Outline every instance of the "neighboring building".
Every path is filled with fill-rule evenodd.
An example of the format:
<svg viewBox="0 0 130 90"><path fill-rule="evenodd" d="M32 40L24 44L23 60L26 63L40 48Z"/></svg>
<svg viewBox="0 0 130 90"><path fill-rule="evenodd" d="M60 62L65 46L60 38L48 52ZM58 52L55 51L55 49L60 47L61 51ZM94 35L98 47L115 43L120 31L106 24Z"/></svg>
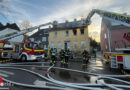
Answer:
<svg viewBox="0 0 130 90"><path fill-rule="evenodd" d="M4 26L3 25L0 21L0 27Z"/></svg>
<svg viewBox="0 0 130 90"><path fill-rule="evenodd" d="M129 46L130 44L130 42L129 42L123 38L124 33L128 32L130 31L130 27L126 26L127 25L122 25L121 23L113 21L109 21L111 20L104 18L102 19L101 30L101 48L103 52L114 52L116 48L124 48Z"/></svg>
<svg viewBox="0 0 130 90"><path fill-rule="evenodd" d="M29 37L30 42L31 41L35 41L43 43L44 47L42 48L47 49L48 47L48 34L49 36L48 31L49 28L45 29L41 29L39 28L37 32L30 36Z"/></svg>
<svg viewBox="0 0 130 90"><path fill-rule="evenodd" d="M83 51L84 49L88 49L88 52L90 48L89 45L88 29L88 28L85 22L86 21L82 19L82 20L79 21L75 20L73 22L69 22L67 21L64 23L58 23L57 21L53 22L53 27L52 27L50 31L49 29L49 47L52 48L57 48L58 51L62 49L62 48L65 49L69 49L73 51Z"/></svg>
<svg viewBox="0 0 130 90"><path fill-rule="evenodd" d="M10 24L11 23L7 23L5 26L0 23L0 31L7 28L14 29L18 31L20 31L20 30L16 23Z"/></svg>

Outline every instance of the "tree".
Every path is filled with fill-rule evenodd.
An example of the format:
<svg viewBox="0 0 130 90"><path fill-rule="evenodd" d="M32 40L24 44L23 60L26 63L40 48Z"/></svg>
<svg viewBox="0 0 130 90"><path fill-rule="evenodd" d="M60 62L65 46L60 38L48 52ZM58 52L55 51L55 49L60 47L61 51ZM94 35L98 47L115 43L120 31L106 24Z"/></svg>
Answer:
<svg viewBox="0 0 130 90"><path fill-rule="evenodd" d="M100 43L96 42L94 39L90 38L90 46L93 48L98 48L96 49L100 50Z"/></svg>
<svg viewBox="0 0 130 90"><path fill-rule="evenodd" d="M24 22L23 20L19 26L21 30L22 30L32 27L32 26L29 21L25 20Z"/></svg>

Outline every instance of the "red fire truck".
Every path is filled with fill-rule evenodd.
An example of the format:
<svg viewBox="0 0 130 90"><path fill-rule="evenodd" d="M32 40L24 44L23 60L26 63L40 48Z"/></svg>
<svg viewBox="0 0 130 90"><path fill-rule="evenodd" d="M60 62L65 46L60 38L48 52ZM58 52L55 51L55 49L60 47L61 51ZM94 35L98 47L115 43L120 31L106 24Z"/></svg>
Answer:
<svg viewBox="0 0 130 90"><path fill-rule="evenodd" d="M126 47L128 48L116 48L116 51L118 52L114 52L104 53L104 55L105 59L110 63L110 67L112 68L116 68L117 69L118 68L123 69L130 70L130 47ZM128 32L129 33L125 33L123 37L125 39L129 41L130 41L130 33Z"/></svg>
<svg viewBox="0 0 130 90"><path fill-rule="evenodd" d="M17 32L12 34L5 35L1 37L0 38L0 42L1 40L0 44L1 42L3 46L4 47L0 48L0 58L9 58L16 59L24 61L33 60L38 60L45 57L44 56L43 44L36 42L28 41L16 43L13 43L9 42L9 40L18 36L23 35L26 33L30 32L42 26L45 26L50 24L52 23L47 23L45 24L44 24L30 28L26 30L22 30L21 32Z"/></svg>

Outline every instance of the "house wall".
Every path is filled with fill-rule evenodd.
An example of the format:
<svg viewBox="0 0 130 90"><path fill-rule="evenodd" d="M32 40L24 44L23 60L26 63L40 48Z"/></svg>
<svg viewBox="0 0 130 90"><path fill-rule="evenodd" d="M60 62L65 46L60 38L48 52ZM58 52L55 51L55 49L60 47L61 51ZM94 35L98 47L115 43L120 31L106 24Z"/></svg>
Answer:
<svg viewBox="0 0 130 90"><path fill-rule="evenodd" d="M70 50L75 51L81 51L85 49L86 48L87 48L89 52L89 40L88 33L88 29L86 26L84 29L84 33L85 34L81 35L80 28L75 29L77 30L77 35L74 35L73 33L73 29L66 30L68 29L60 30L54 30L49 32L49 46L51 49L53 45L55 46L53 47L58 49L58 52L61 48L65 48L65 44L63 44L67 41L70 41ZM69 33L68 37L67 35L66 37L66 31L70 32ZM58 44L61 43L61 47L58 47ZM57 32L57 37L55 37L55 32ZM85 43L84 46L83 48L83 44L81 46L81 42L82 43Z"/></svg>
<svg viewBox="0 0 130 90"><path fill-rule="evenodd" d="M112 26L110 27L107 25L106 24L104 21L105 20L102 20L101 27L101 32L100 36L101 42L101 50L104 52L110 52L110 50L111 49L112 52L115 52L115 49L118 48L124 48L130 45L130 42L129 42L123 38L123 34L127 32L129 32L130 28L129 28L125 26L120 26L119 24L119 28L117 25L117 28L113 28L116 26ZM109 48L109 39L110 41L110 49ZM108 34L109 31L110 34ZM106 33L106 38L105 36Z"/></svg>
<svg viewBox="0 0 130 90"><path fill-rule="evenodd" d="M109 52L109 45L108 34L108 30L109 30L107 26L104 22L105 21L102 21L101 26L101 32L100 37L101 41L100 39L101 43L101 50L104 52Z"/></svg>

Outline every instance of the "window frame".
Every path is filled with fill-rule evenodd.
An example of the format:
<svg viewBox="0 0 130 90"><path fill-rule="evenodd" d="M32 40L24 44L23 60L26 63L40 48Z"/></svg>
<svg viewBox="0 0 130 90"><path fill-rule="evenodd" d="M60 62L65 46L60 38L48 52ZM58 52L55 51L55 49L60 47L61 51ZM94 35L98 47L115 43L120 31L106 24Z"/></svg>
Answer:
<svg viewBox="0 0 130 90"><path fill-rule="evenodd" d="M77 29L75 27L73 30L73 35L76 36L77 34Z"/></svg>
<svg viewBox="0 0 130 90"><path fill-rule="evenodd" d="M70 31L66 30L66 37L69 36L69 32Z"/></svg>
<svg viewBox="0 0 130 90"><path fill-rule="evenodd" d="M81 35L84 35L84 30L85 32L84 28L80 28L80 31Z"/></svg>

